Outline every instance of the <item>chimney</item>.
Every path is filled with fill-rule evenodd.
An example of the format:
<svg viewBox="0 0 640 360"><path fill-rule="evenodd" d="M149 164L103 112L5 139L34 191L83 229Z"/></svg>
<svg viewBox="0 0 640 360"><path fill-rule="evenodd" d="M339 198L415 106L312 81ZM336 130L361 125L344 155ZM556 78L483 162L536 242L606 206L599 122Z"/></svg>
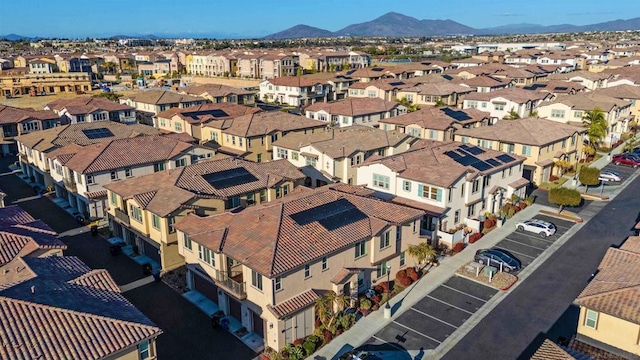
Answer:
<svg viewBox="0 0 640 360"><path fill-rule="evenodd" d="M35 286L31 286L31 288L30 289L32 294L35 294Z"/></svg>

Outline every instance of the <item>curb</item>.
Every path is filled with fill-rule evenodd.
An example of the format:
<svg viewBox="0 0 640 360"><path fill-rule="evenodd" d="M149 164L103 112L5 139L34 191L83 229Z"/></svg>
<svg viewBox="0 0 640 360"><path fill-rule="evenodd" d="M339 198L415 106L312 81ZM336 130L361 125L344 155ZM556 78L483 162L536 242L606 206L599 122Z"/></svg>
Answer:
<svg viewBox="0 0 640 360"><path fill-rule="evenodd" d="M537 213L544 215L560 219L565 220L573 221L577 223L581 223L585 220L580 217L576 215L567 215L559 214L555 212L545 210L541 210Z"/></svg>
<svg viewBox="0 0 640 360"><path fill-rule="evenodd" d="M515 277L515 281L508 286L502 289L499 289L506 292L507 291L519 281L519 277L515 275L512 275Z"/></svg>

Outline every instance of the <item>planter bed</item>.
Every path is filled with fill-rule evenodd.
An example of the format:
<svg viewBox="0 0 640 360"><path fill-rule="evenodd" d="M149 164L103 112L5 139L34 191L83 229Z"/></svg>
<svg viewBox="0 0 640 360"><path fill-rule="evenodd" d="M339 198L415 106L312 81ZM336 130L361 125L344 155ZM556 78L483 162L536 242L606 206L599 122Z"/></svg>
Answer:
<svg viewBox="0 0 640 360"><path fill-rule="evenodd" d="M564 211L560 214L554 211L540 210L539 213L540 214L558 218L566 220L573 221L577 223L582 223L583 221L584 220L575 214Z"/></svg>
<svg viewBox="0 0 640 360"><path fill-rule="evenodd" d="M479 275L476 277L476 272L469 272L467 269L468 262L456 271L456 274L460 276L464 277L470 280L475 281L499 290L507 290L516 283L518 279L517 276L503 272L497 272L493 277L492 282L489 282L488 276L484 275L481 268Z"/></svg>

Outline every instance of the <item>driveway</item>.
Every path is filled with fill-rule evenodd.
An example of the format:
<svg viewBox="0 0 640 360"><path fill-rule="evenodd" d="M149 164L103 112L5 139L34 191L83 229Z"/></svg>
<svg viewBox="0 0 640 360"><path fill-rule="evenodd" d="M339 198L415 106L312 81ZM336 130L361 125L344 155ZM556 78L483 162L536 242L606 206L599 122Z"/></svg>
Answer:
<svg viewBox="0 0 640 360"><path fill-rule="evenodd" d="M209 319L206 315L176 292L163 283L151 283L122 294L164 331L157 341L159 359L252 359L257 355L231 333L213 330ZM14 162L15 158L0 158L0 183L0 189L6 193L5 204L10 206L14 201L35 218L43 220L55 230L60 233L81 227L76 220L46 197L39 198L34 196L33 190L24 182L9 172L8 165ZM128 257L121 255L115 257L110 255L108 242L98 236L92 236L83 228L85 232L77 235L60 237L68 247L64 255L77 256L93 269L107 269L119 286L143 278L141 267Z"/></svg>
<svg viewBox="0 0 640 360"><path fill-rule="evenodd" d="M638 194L640 194L640 180L636 179L615 198L607 204L602 202L594 202L586 209L597 214L573 236L508 296L442 358L447 359L486 359L487 354L496 359L528 359L535 349L535 344L529 346L534 340L549 331L557 320L562 316L585 286L608 248L613 245L618 247L631 233L630 229L637 221L639 211L638 204ZM577 323L555 327L554 334L570 338L572 333L559 333L556 328L571 329L575 330ZM567 319L575 321L575 316L566 316Z"/></svg>

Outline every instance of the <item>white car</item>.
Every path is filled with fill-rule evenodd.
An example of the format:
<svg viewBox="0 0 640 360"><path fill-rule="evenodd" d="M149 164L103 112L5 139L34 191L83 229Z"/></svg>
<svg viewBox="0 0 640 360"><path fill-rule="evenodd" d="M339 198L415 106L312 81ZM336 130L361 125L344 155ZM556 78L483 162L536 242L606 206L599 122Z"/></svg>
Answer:
<svg viewBox="0 0 640 360"><path fill-rule="evenodd" d="M520 222L515 225L517 230L522 231L526 231L530 232L535 233L543 237L551 236L555 234L557 229L555 225L549 222L537 219L531 219L531 220Z"/></svg>
<svg viewBox="0 0 640 360"><path fill-rule="evenodd" d="M601 170L599 180L603 182L619 182L622 180L621 175L617 173L612 171L606 170Z"/></svg>

